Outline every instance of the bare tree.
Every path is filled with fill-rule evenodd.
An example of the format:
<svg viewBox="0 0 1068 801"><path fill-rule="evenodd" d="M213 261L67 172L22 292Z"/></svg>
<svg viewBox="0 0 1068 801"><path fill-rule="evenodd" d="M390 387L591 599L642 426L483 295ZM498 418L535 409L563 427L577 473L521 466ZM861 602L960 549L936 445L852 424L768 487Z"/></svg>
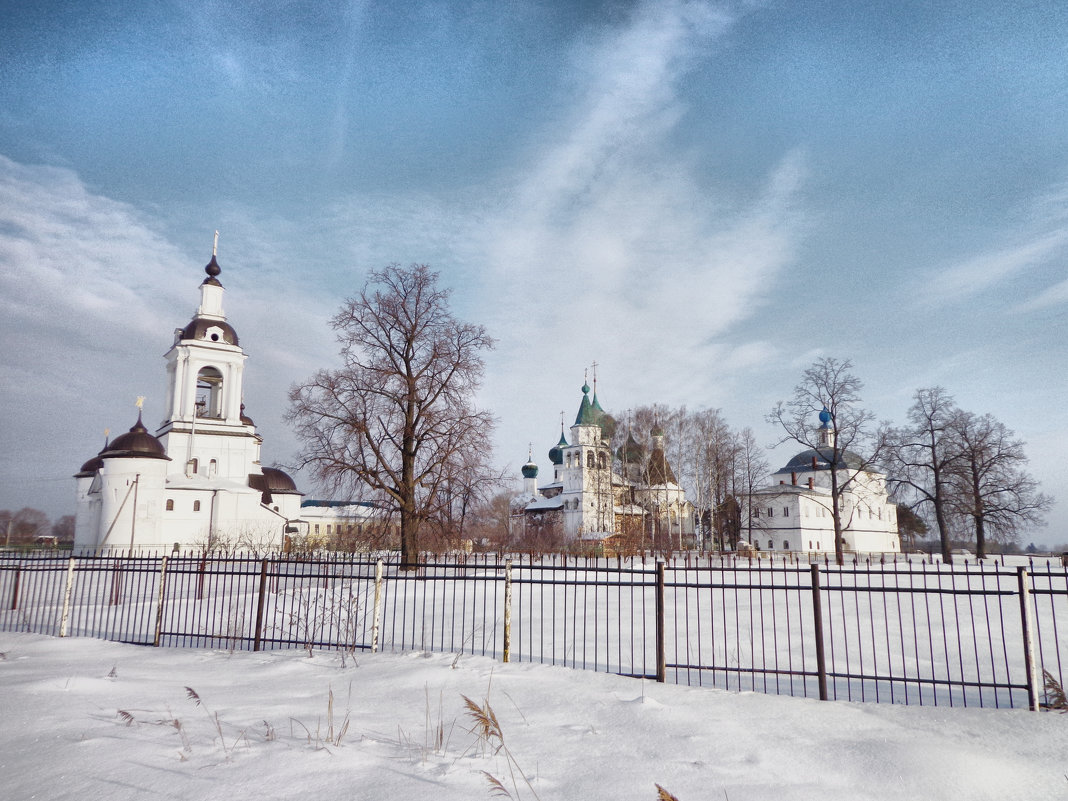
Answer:
<svg viewBox="0 0 1068 801"><path fill-rule="evenodd" d="M51 529L51 534L56 538L58 543L73 543L75 530L75 517L72 515L64 515L54 522Z"/></svg>
<svg viewBox="0 0 1068 801"><path fill-rule="evenodd" d="M918 389L908 413L909 425L890 430L884 461L888 471L890 489L897 497L914 499L910 507L927 506L933 515L938 533L943 558L947 563L952 561L952 545L948 518L952 489L951 480L956 461L960 454L959 440L954 425L956 419L961 413L951 396L941 387Z"/></svg>
<svg viewBox="0 0 1068 801"><path fill-rule="evenodd" d="M13 514L9 519L10 544L33 544L37 536L48 536L50 531L50 522L46 513L34 508L24 507ZM8 536L5 532L5 541Z"/></svg>
<svg viewBox="0 0 1068 801"><path fill-rule="evenodd" d="M754 492L769 472L769 466L762 449L758 446L752 429L747 427L734 436L735 449L733 484L733 496L748 498L749 502L739 505L739 529L746 532L746 540L753 543L753 528L762 528L761 518L754 518L752 498Z"/></svg>
<svg viewBox="0 0 1068 801"><path fill-rule="evenodd" d="M458 321L449 310L449 290L438 287L438 275L425 265L393 266L372 273L362 292L347 301L331 323L342 346L342 368L322 371L291 389L289 415L302 442L301 465L311 467L322 484L357 494L368 489L375 499L400 515L402 563L413 567L418 559L420 525L437 513L446 483L467 481L470 456L488 462L492 415L473 406L472 398L481 383L484 366L481 353L494 345L483 327Z"/></svg>
<svg viewBox="0 0 1068 801"><path fill-rule="evenodd" d="M955 491L954 503L960 513L970 518L974 525L977 558L985 557L987 540L992 539L1011 542L1018 538L1022 525L1042 525L1044 513L1051 507L1052 499L1039 491L1039 484L1025 469L1027 462L1022 441L1014 438L1013 432L989 414L980 416L962 412L953 421L953 431L958 440L959 456L953 475Z"/></svg>
<svg viewBox="0 0 1068 801"><path fill-rule="evenodd" d="M801 382L795 386L793 396L789 402L779 402L766 418L768 422L779 425L786 434L779 442L794 441L813 450L813 456L826 463L829 471L831 511L835 536L835 554L838 565L844 564L844 549L842 512L843 496L862 473L870 470L881 454L885 438L884 432L876 426L874 414L860 405L861 380L850 372L853 366L849 359L821 358L803 372ZM812 426L813 418L822 408L827 411L829 428L816 429Z"/></svg>

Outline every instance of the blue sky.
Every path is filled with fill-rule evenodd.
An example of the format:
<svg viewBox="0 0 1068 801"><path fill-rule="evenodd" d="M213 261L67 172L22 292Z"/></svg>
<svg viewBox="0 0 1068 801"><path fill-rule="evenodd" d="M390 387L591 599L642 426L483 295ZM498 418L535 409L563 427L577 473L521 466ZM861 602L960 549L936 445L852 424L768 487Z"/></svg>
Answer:
<svg viewBox="0 0 1068 801"><path fill-rule="evenodd" d="M162 418L164 354L173 330L191 317L216 228L229 316L249 354L245 399L265 438L264 463L288 463L297 446L281 418L288 386L336 358L326 320L372 269L393 262L427 262L440 271L460 316L486 325L497 339L481 401L497 414L496 460L517 471L531 442L545 472L562 410L574 415L586 365L598 361L600 399L613 412L651 402L715 407L770 446L779 436L763 419L818 355L852 359L866 384L865 401L883 419L902 421L915 388L942 385L968 410L993 413L1024 438L1045 492L1065 496L1068 270L1068 6L1055 2L701 3L637 2L235 3L4 3L5 34L0 40L0 298L1 508L39 506L54 516L73 511L73 472L100 447L105 427L118 432L133 424L135 396L146 395L146 418ZM1068 514L1062 501L1036 541L1068 542ZM791 454L785 445L769 456L774 467Z"/></svg>

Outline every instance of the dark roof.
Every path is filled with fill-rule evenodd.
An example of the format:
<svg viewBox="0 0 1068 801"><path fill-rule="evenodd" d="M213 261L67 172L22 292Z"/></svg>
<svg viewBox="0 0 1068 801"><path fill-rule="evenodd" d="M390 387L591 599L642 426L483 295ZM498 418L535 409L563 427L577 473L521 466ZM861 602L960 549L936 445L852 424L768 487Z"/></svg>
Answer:
<svg viewBox="0 0 1068 801"><path fill-rule="evenodd" d="M212 327L219 327L222 331L221 341L227 344L238 346L239 344L237 333L231 325L225 321L215 319L196 317L182 330L181 339L186 340L203 340L216 341L220 339L216 333L217 339L213 340L207 334L208 329Z"/></svg>
<svg viewBox="0 0 1068 801"><path fill-rule="evenodd" d="M627 442L617 449L617 457L623 462L627 464L638 464L643 460L645 453L645 448L635 440L632 434L628 434Z"/></svg>
<svg viewBox="0 0 1068 801"><path fill-rule="evenodd" d="M833 449L829 448L809 449L796 454L784 467L776 472L782 473L812 471L813 467L813 458L816 459L816 470L829 470L833 454ZM839 452L836 469L863 469L865 463L862 457L850 451Z"/></svg>
<svg viewBox="0 0 1068 801"><path fill-rule="evenodd" d="M103 466L103 460L100 454L87 461L80 468L79 472L74 475L75 478L90 477Z"/></svg>
<svg viewBox="0 0 1068 801"><path fill-rule="evenodd" d="M262 467L263 474L250 474L248 481L250 487L264 492L284 494L301 494L297 488L293 479L285 472L276 468Z"/></svg>
<svg viewBox="0 0 1068 801"><path fill-rule="evenodd" d="M161 442L144 428L140 413L137 422L128 432L116 438L100 455L101 460L111 458L146 458L170 460ZM83 466L83 470L93 461Z"/></svg>
<svg viewBox="0 0 1068 801"><path fill-rule="evenodd" d="M651 485L661 485L671 483L677 483L676 479L670 466L666 459L663 449L655 447L651 453L647 468L648 476L648 483Z"/></svg>
<svg viewBox="0 0 1068 801"><path fill-rule="evenodd" d="M307 499L301 502L301 508L310 507L315 507L336 508L348 506L360 506L368 508L379 508L379 504L369 501L335 500Z"/></svg>

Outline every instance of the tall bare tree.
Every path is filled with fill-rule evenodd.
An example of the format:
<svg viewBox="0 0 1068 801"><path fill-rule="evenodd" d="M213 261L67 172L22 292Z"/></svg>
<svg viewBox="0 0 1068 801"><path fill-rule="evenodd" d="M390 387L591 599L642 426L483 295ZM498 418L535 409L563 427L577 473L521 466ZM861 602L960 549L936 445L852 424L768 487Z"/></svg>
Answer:
<svg viewBox="0 0 1068 801"><path fill-rule="evenodd" d="M733 496L749 498L750 502L739 505L739 529L747 532L745 537L750 543L754 542L752 530L762 528L761 518L754 519L752 498L754 492L769 473L769 465L763 450L757 444L755 436L751 428L747 427L734 436L735 450L733 485Z"/></svg>
<svg viewBox="0 0 1068 801"><path fill-rule="evenodd" d="M372 273L361 293L347 300L331 323L341 344L342 368L321 371L290 390L289 418L303 443L300 465L311 467L321 484L359 496L367 492L400 516L402 563L413 567L418 558L420 525L436 514L442 497L452 498L456 485L472 480L470 460L488 461L493 417L473 405L473 396L481 383L484 367L482 352L494 346L484 327L458 321L449 310L449 290L438 287L438 274L425 265L392 265Z"/></svg>
<svg viewBox="0 0 1068 801"><path fill-rule="evenodd" d="M958 441L959 455L953 477L955 491L954 502L958 511L972 520L976 541L976 557L985 557L988 538L1012 543L1018 536L1022 525L1042 525L1043 516L1052 504L1052 499L1040 492L1038 483L1025 469L1027 462L1022 441L1014 438L1014 432L989 414L980 416L962 412L953 421L953 431Z"/></svg>
<svg viewBox="0 0 1068 801"><path fill-rule="evenodd" d="M891 430L884 460L892 493L901 498L909 498L911 508L926 506L933 515L938 532L943 561L952 562L952 541L949 528L950 503L953 494L952 477L961 449L954 422L961 413L950 395L941 387L918 389L908 413L909 425Z"/></svg>
<svg viewBox="0 0 1068 801"><path fill-rule="evenodd" d="M835 554L838 565L844 564L844 550L842 510L844 494L861 474L871 469L879 458L885 442L885 433L876 423L874 414L861 406L862 381L851 372L853 365L849 359L821 358L803 372L801 382L795 386L792 400L778 403L766 417L767 421L782 427L785 436L779 442L794 441L811 449L828 465L831 492L830 499L835 538ZM830 436L823 430L813 426L814 416L823 409L829 413Z"/></svg>

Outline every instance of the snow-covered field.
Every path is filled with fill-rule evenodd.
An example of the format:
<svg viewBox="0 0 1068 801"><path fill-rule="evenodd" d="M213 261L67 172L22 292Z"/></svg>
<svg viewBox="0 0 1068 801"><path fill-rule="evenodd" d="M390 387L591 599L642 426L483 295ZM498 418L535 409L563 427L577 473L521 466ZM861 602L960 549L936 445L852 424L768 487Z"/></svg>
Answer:
<svg viewBox="0 0 1068 801"><path fill-rule="evenodd" d="M7 799L289 799L307 797L374 799L472 799L492 797L489 775L499 780L515 799L656 799L658 782L682 801L719 798L734 801L813 799L1051 799L1068 797L1068 717L1057 713L831 702L670 685L545 665L501 663L486 657L420 653L343 655L301 650L246 652L147 648L86 639L60 639L20 633L1 633L0 797ZM496 738L480 740L464 696L495 711L507 753Z"/></svg>

